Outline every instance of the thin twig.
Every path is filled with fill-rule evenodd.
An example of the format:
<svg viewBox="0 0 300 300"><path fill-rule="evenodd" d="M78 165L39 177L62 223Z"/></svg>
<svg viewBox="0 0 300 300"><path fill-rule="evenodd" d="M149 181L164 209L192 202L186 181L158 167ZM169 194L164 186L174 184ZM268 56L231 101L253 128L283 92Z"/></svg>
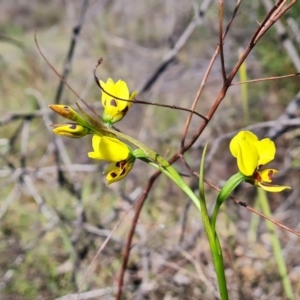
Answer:
<svg viewBox="0 0 300 300"><path fill-rule="evenodd" d="M300 72L295 73L286 75L279 76L275 76L264 78L254 79L241 82L235 82L231 83L232 87L234 85L239 85L243 84L252 83L262 82L274 80L287 78L291 77L298 76L300 75Z"/></svg>
<svg viewBox="0 0 300 300"><path fill-rule="evenodd" d="M219 53L220 49L220 45L219 44L216 48L214 53L210 61L205 73L195 97L193 103L190 110L194 111L202 93L207 81L212 68ZM187 119L185 125L182 135L180 146L180 153L183 153L184 149L185 141L187 134L192 118L192 114L190 114ZM227 26L222 39L224 41L231 26L233 21L236 16L242 0L238 0L236 6L234 10L231 18ZM205 125L205 127L208 123L208 120ZM195 141L198 137L195 136ZM202 131L198 134L200 135Z"/></svg>
<svg viewBox="0 0 300 300"><path fill-rule="evenodd" d="M223 39L223 14L224 16L223 9L223 0L219 0L219 40L220 52L221 68L223 80L224 84L225 83L227 78L226 73L224 57L224 50L223 45L225 36Z"/></svg>
<svg viewBox="0 0 300 300"><path fill-rule="evenodd" d="M289 227L284 225L278 221L274 220L274 219L263 214L253 208L247 204L232 196L228 197L233 200L238 204L243 207L244 207L253 213L254 213L267 220L273 223L279 227L283 228L283 229L292 233L298 236L300 236L300 232L297 231ZM209 180L205 179L204 181L210 186L215 189L215 190L220 191L220 188L211 183Z"/></svg>

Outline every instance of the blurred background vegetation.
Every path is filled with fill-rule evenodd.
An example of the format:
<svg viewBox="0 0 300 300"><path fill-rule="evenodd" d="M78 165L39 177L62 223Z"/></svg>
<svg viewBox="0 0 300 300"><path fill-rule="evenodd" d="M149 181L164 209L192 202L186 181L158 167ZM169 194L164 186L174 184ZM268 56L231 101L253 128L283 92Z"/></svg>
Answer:
<svg viewBox="0 0 300 300"><path fill-rule="evenodd" d="M143 191L145 184L154 171L138 161L125 180L107 187L102 172L105 165L89 159L86 154L91 148L90 137L74 140L54 136L49 125L55 121L62 122L46 106L56 102L60 80L47 65L38 52L34 40L35 32L43 53L58 71L62 74L74 31L84 14L69 68L68 83L101 114L101 92L94 82L93 69L100 56L105 60L97 71L100 79L126 80L131 90L141 91L137 99L190 108L218 41L218 1L210 1L202 19L172 61L148 89L144 87L170 50L191 23L202 2L167 0L82 1L2 0L0 6L0 226L0 299L55 299L71 293L76 293L83 282L82 292L116 287L122 260L122 254L133 214L133 209L128 213L93 266L90 274L84 278L87 269L101 244L124 214ZM151 191L140 217L125 280L126 287L125 299L215 299L215 289L213 267L201 221L186 197L170 182L161 176ZM253 217L250 212L228 200L217 223L224 252L230 299L285 299L264 219L258 220L257 226L250 227ZM218 186L238 170L228 150L228 146L231 136L226 134L257 123L275 120L284 114L286 108L300 90L299 76L285 79L248 84L249 109L250 123L245 125L240 86L233 86L199 140L184 157L197 172L204 143L208 141L211 149L216 145L216 151L208 153L206 176ZM135 104L124 120L116 127L138 139L167 158L178 150L183 129L188 113L159 107ZM299 231L299 170L300 164L299 129L292 127L276 136L277 154L272 166L281 170L275 182L291 186L294 190L268 196L275 219ZM258 44L246 61L248 77L252 79L294 73L298 70L276 31L273 27ZM253 0L243 2L224 45L226 68L230 69L237 60L240 48L245 48L258 23L266 13L264 1ZM278 228L276 232L281 242L290 280L296 295L298 289L300 269L299 238ZM221 67L218 61L213 68L197 108L198 112L206 115L222 85ZM299 55L300 3L297 3L281 20ZM254 205L256 194L255 187L244 185L234 194L250 205ZM59 103L74 105L78 98L64 87ZM228 22L236 3L232 0L225 1L224 24ZM262 126L253 131L261 138L270 134L270 128ZM188 136L191 137L202 121L194 116ZM210 207L218 193L207 187L207 197ZM99 294L88 299L113 299L113 291L109 290L102 298ZM175 168L188 175L188 170L178 162ZM196 188L198 180L186 176L187 181ZM293 118L299 116L299 109L296 105Z"/></svg>

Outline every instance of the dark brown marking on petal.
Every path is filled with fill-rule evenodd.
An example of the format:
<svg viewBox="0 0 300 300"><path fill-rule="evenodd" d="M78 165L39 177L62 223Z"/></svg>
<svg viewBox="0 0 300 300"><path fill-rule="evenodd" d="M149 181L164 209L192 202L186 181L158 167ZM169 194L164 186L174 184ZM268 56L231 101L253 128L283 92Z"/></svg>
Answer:
<svg viewBox="0 0 300 300"><path fill-rule="evenodd" d="M272 180L274 175L274 171L272 170L271 169L268 173L268 177L271 182Z"/></svg>
<svg viewBox="0 0 300 300"><path fill-rule="evenodd" d="M253 178L259 182L263 181L262 180L262 179L258 171L255 171L253 175Z"/></svg>
<svg viewBox="0 0 300 300"><path fill-rule="evenodd" d="M111 99L110 102L111 107L112 106L117 107L117 103L115 99Z"/></svg>
<svg viewBox="0 0 300 300"><path fill-rule="evenodd" d="M64 106L64 108L66 111L70 111L69 107L68 106Z"/></svg>
<svg viewBox="0 0 300 300"><path fill-rule="evenodd" d="M121 112L124 112L122 113L126 114L129 108L128 107L127 105Z"/></svg>
<svg viewBox="0 0 300 300"><path fill-rule="evenodd" d="M118 175L114 172L113 172L110 174L112 178L118 177L116 176Z"/></svg>
<svg viewBox="0 0 300 300"><path fill-rule="evenodd" d="M71 129L75 130L77 126L77 124L75 123L71 123L69 127Z"/></svg>
<svg viewBox="0 0 300 300"><path fill-rule="evenodd" d="M120 168L123 169L126 165L127 161L126 163L126 160L121 161L119 162L120 164Z"/></svg>
<svg viewBox="0 0 300 300"><path fill-rule="evenodd" d="M124 175L126 172L126 168L124 168L121 173L120 176Z"/></svg>

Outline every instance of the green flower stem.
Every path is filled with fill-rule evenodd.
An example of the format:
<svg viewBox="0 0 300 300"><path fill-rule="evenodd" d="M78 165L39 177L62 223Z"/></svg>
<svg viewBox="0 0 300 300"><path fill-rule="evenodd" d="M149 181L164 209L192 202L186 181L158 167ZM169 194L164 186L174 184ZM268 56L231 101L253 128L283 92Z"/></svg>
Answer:
<svg viewBox="0 0 300 300"><path fill-rule="evenodd" d="M291 283L288 276L287 272L287 268L285 263L284 258L281 247L280 242L275 232L275 226L272 222L266 221L266 225L268 229L271 236L271 240L275 258L278 268L281 279L286 297L286 299L291 300L293 299L293 293ZM258 189L258 200L263 212L266 216L271 216L271 213L269 204L268 199L266 193L263 189L259 188Z"/></svg>
<svg viewBox="0 0 300 300"><path fill-rule="evenodd" d="M223 258L222 251L217 234L212 228L206 204L204 186L204 171L205 157L207 148L207 144L206 144L203 151L200 168L199 177L199 194L201 210L201 215L204 226L208 239L213 260L214 265L216 272L219 289L220 295L221 300L228 300L228 293L225 274Z"/></svg>
<svg viewBox="0 0 300 300"><path fill-rule="evenodd" d="M225 185L222 188L217 198L216 204L211 218L211 224L213 232L215 231L216 221L219 210L221 206L224 202L229 196L232 192L241 182L245 180L245 176L238 172L229 178Z"/></svg>
<svg viewBox="0 0 300 300"><path fill-rule="evenodd" d="M226 281L224 263L223 259L222 250L217 234L215 231L214 239L215 243L210 242L211 251L216 272L220 294L221 300L227 300L229 299Z"/></svg>
<svg viewBox="0 0 300 300"><path fill-rule="evenodd" d="M208 239L217 276L217 278L220 294L220 300L228 300L228 294L225 275L223 259L222 253L218 238L216 234L212 230L208 213L205 201L204 193L204 189L200 188L200 200L189 187L182 179L175 169L170 165L166 166L167 161L164 161L165 168L161 165L156 164L144 157L138 157L142 160L146 162L150 165L159 170L170 178L180 189L186 193L193 202L201 214L202 219L204 226ZM203 174L200 174L199 178L203 178ZM202 187L204 183L202 181Z"/></svg>

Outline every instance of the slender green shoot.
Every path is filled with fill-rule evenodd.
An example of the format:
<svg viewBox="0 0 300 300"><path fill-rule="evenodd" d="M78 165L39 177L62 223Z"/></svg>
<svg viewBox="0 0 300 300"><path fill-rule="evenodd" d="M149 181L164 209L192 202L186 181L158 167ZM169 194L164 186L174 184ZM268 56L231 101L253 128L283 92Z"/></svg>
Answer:
<svg viewBox="0 0 300 300"><path fill-rule="evenodd" d="M244 176L240 173L238 172L229 178L225 185L222 188L217 198L217 199L213 212L211 219L211 226L213 231L215 231L217 217L221 206L229 196L236 187L243 181L244 181Z"/></svg>
<svg viewBox="0 0 300 300"><path fill-rule="evenodd" d="M200 167L199 178L199 194L201 210L201 215L203 223L208 239L215 269L219 288L220 296L220 300L229 300L226 281L224 265L222 251L217 234L211 227L210 218L207 209L205 197L204 184L204 179L205 157L207 148L207 144L206 144L203 151Z"/></svg>

